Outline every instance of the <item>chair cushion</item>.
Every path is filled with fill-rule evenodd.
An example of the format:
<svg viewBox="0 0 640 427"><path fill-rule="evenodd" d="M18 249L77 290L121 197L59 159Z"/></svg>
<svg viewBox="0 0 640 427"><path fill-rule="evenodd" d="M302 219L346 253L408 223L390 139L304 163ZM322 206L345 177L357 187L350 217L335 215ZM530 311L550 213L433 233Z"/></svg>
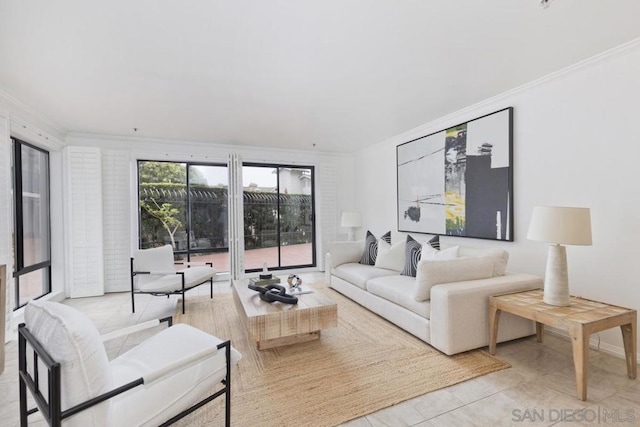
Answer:
<svg viewBox="0 0 640 427"><path fill-rule="evenodd" d="M27 328L54 360L61 364L61 409L65 410L71 407L112 389L111 368L99 332L91 321L82 313L68 306L54 302L44 302L33 300L27 304L25 311L25 323ZM81 412L65 421L65 426L105 426L111 407L111 400ZM44 371L40 371L41 378L46 376Z"/></svg>
<svg viewBox="0 0 640 427"><path fill-rule="evenodd" d="M430 301L419 302L414 299L415 285L416 280L414 277L401 275L402 276L388 276L375 278L368 281L366 286L368 291L372 294L380 297L390 302L394 303L411 311L420 316L428 319L430 316Z"/></svg>
<svg viewBox="0 0 640 427"><path fill-rule="evenodd" d="M373 266L358 264L360 263L346 263L332 269L332 274L365 290L366 290L366 282L370 279L377 277L384 276L396 275L400 274L396 271L378 268Z"/></svg>
<svg viewBox="0 0 640 427"><path fill-rule="evenodd" d="M113 398L111 426L156 426L196 403L214 391L214 387L226 376L226 365L225 352L221 350L215 354L185 368L166 375L153 382L135 388ZM183 358L207 348L216 346L223 341L194 327L182 324L177 324L154 335L131 350L111 361L114 384L120 386ZM235 365L242 358L241 354L232 348L231 353L231 365Z"/></svg>
<svg viewBox="0 0 640 427"><path fill-rule="evenodd" d="M174 270L174 260L173 249L171 245L165 245L160 247L140 250L135 250L133 255L134 261L134 271L167 271Z"/></svg>
<svg viewBox="0 0 640 427"><path fill-rule="evenodd" d="M417 301L425 301L430 299L430 289L437 284L483 279L492 277L494 266L494 259L491 257L483 257L481 258L459 258L451 260L429 261L425 260L419 261L415 286L414 299Z"/></svg>
<svg viewBox="0 0 640 427"><path fill-rule="evenodd" d="M156 279L146 282L138 283L138 289L145 292L170 292L180 290L182 289L182 274L177 274L163 275L165 276L150 275ZM196 267L186 268L178 271L184 272L185 285L185 289L202 284L215 276L216 270L208 266L202 266L200 267Z"/></svg>

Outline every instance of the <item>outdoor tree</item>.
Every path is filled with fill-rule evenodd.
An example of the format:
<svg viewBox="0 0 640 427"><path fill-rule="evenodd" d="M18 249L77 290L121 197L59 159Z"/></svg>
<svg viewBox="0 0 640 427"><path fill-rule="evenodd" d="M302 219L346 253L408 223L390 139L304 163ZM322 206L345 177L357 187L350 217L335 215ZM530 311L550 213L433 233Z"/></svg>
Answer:
<svg viewBox="0 0 640 427"><path fill-rule="evenodd" d="M187 169L184 164L168 162L157 162L149 161L139 163L139 180L142 188L143 187L157 190L146 193L145 197L140 197L140 207L143 212L159 222L169 235L173 247L177 249L176 240L176 234L183 225L185 214L184 207L179 204L174 204L167 201L158 187L171 188L175 190L186 189ZM207 181L203 174L196 168L189 167L189 180L192 185L206 185Z"/></svg>
<svg viewBox="0 0 640 427"><path fill-rule="evenodd" d="M156 162L148 161L139 163L139 179L141 183L154 183L156 184L163 183L186 184L187 176L187 170L184 164L168 162ZM195 184L206 185L207 181L201 171L192 166L189 169L189 174L190 184Z"/></svg>
<svg viewBox="0 0 640 427"><path fill-rule="evenodd" d="M176 249L175 235L176 231L182 226L182 222L178 218L180 212L177 208L173 207L171 203L163 203L160 206L154 198L149 198L150 203L145 200L140 200L140 205L147 213L160 221L162 225L168 233L170 237L172 246Z"/></svg>

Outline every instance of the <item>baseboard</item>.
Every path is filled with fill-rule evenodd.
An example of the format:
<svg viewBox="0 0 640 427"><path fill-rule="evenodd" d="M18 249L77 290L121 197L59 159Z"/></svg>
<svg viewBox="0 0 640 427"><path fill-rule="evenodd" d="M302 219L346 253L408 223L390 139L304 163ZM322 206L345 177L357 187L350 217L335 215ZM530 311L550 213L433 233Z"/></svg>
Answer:
<svg viewBox="0 0 640 427"><path fill-rule="evenodd" d="M597 334L591 336L589 344L590 349L603 352L604 353L609 354L622 359L625 359L625 353L623 347L617 346L611 344L599 342ZM567 332L563 330L545 326L545 333L548 333L552 335L557 336L571 342L571 339ZM640 364L640 352L636 354L636 359Z"/></svg>

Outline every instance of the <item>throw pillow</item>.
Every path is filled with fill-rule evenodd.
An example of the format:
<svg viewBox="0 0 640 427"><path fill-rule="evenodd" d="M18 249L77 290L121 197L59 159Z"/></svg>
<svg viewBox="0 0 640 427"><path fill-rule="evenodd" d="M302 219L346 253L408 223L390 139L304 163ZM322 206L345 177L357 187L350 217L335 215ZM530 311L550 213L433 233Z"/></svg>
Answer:
<svg viewBox="0 0 640 427"><path fill-rule="evenodd" d="M415 277L417 265L421 257L422 245L410 236L407 236L406 240L405 249L405 263L401 275Z"/></svg>
<svg viewBox="0 0 640 427"><path fill-rule="evenodd" d="M421 258L422 249L424 245L428 245L430 248L437 249L440 247L438 234L422 245L410 236L407 236L405 250L405 265L401 275L415 277L417 265Z"/></svg>
<svg viewBox="0 0 640 427"><path fill-rule="evenodd" d="M378 248L378 242L375 236L368 230L366 236L363 256L362 257L359 263L366 265L375 265L377 256ZM391 232L389 231L381 237L381 240L385 241L390 244L391 240Z"/></svg>
<svg viewBox="0 0 640 427"><path fill-rule="evenodd" d="M443 260L433 261L421 260L418 264L414 297L415 301L425 301L430 299L430 292L432 287L438 284L484 279L492 277L494 261L491 257L483 257L481 258L460 258L449 260Z"/></svg>
<svg viewBox="0 0 640 427"><path fill-rule="evenodd" d="M458 255L461 257L490 257L494 259L494 269L493 276L505 276L509 257L509 253L505 249L491 248L478 248L461 246Z"/></svg>
<svg viewBox="0 0 640 427"><path fill-rule="evenodd" d="M397 271L399 272L403 270L405 262L405 242L402 241L392 245L381 239L378 242L378 252L375 267Z"/></svg>
<svg viewBox="0 0 640 427"><path fill-rule="evenodd" d="M436 235L430 239L427 243L433 248L437 250L440 250L441 248L440 246L439 235Z"/></svg>
<svg viewBox="0 0 640 427"><path fill-rule="evenodd" d="M434 248L429 245L424 245L421 255L421 260L426 260L430 261L439 260L450 260L458 258L459 252L459 248L460 247L456 246L442 250L438 250Z"/></svg>

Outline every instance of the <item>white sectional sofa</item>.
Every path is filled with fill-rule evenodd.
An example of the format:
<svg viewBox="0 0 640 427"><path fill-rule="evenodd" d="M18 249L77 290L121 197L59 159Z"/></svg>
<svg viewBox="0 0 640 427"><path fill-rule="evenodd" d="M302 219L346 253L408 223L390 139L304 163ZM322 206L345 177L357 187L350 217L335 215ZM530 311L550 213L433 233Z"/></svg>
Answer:
<svg viewBox="0 0 640 427"><path fill-rule="evenodd" d="M459 257L496 257L496 271L498 275L484 279L435 284L430 290L430 299L418 302L415 297L416 277L400 275L400 270L385 269L359 263L364 251L364 241L352 242L338 242L330 245L330 251L326 254L325 271L327 285L375 313L400 327L448 355L487 346L489 341L488 324L488 300L491 295L543 287L543 280L535 275L506 273L507 251L460 247ZM507 341L536 333L533 322L505 313L501 315L498 342Z"/></svg>

